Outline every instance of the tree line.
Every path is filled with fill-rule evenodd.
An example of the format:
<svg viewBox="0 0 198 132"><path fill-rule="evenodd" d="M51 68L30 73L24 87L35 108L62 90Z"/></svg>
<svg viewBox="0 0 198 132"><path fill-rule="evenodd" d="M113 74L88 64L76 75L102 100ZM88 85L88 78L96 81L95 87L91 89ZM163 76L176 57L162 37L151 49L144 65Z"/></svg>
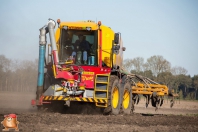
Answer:
<svg viewBox="0 0 198 132"><path fill-rule="evenodd" d="M0 91L14 91L25 92L29 92L36 91L37 82L37 78L38 72L37 73L38 65L38 60L12 60L8 58L7 59L4 55L0 55Z"/></svg>
<svg viewBox="0 0 198 132"><path fill-rule="evenodd" d="M124 62L124 66L123 64L124 69L131 73L141 75L149 78L159 83L167 85L170 89L174 89L175 92L179 93L180 97L186 99L198 99L198 75L194 75L192 78L190 75L187 75L187 70L184 68L179 66L173 67L171 67L171 63L161 56L152 56L145 61L143 57L138 57L131 59L125 59ZM29 92L36 91L37 84L38 66L38 59L32 60L14 60L7 58L3 55L0 55L0 91L12 91Z"/></svg>
<svg viewBox="0 0 198 132"><path fill-rule="evenodd" d="M138 57L131 59L125 59L124 62L123 66L125 70L131 73L141 75L149 78L161 84L167 85L170 88L168 89L172 89L181 96L180 97L180 98L187 99L198 99L198 75L194 75L192 78L190 75L187 75L188 71L184 68L179 66L172 67L170 62L167 60L162 56L158 55L153 55L155 56L152 56L145 61L144 58L140 57Z"/></svg>

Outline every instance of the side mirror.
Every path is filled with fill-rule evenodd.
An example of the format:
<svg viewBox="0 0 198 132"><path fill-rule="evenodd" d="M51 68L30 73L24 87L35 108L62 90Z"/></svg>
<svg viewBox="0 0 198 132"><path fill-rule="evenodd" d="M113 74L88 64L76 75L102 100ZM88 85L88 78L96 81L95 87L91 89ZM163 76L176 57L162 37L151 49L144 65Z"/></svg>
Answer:
<svg viewBox="0 0 198 132"><path fill-rule="evenodd" d="M119 54L120 45L119 41L120 43L121 34L119 33L115 33L114 38L113 52L115 54Z"/></svg>
<svg viewBox="0 0 198 132"><path fill-rule="evenodd" d="M114 38L114 42L115 44L119 44L120 38L120 33L115 33Z"/></svg>
<svg viewBox="0 0 198 132"><path fill-rule="evenodd" d="M113 46L113 53L117 55L118 54L119 54L120 45L117 45L117 44Z"/></svg>

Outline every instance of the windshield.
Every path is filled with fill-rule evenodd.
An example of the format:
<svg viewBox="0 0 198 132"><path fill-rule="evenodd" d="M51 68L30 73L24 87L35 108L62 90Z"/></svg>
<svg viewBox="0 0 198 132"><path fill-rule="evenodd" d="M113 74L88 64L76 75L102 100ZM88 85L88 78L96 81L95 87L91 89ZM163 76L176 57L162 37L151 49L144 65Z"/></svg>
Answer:
<svg viewBox="0 0 198 132"><path fill-rule="evenodd" d="M74 64L81 65L98 65L97 62L98 62L97 46L98 44L97 31L78 30L68 30L62 29L61 34L60 50L59 55L60 61L65 61L70 58L71 58L74 60Z"/></svg>

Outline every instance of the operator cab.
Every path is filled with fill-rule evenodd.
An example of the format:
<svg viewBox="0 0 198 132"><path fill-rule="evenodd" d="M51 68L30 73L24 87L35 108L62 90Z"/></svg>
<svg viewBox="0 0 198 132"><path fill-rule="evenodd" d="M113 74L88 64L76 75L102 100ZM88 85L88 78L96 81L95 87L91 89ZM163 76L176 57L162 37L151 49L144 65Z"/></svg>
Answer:
<svg viewBox="0 0 198 132"><path fill-rule="evenodd" d="M98 55L97 51L98 43L98 35L97 30L93 31L81 30L66 29L62 28L61 32L60 45L59 50L60 50L59 54L59 58L61 62L64 62L68 60L69 59L73 59L74 62L73 63L77 65L98 65L98 59L97 61Z"/></svg>

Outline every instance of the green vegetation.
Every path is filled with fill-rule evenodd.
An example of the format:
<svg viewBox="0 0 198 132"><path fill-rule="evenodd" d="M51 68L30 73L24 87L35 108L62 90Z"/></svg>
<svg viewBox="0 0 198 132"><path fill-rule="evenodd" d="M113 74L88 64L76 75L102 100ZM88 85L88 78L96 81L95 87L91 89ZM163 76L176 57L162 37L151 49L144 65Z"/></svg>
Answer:
<svg viewBox="0 0 198 132"><path fill-rule="evenodd" d="M186 116L198 116L198 112L197 114L186 114Z"/></svg>

